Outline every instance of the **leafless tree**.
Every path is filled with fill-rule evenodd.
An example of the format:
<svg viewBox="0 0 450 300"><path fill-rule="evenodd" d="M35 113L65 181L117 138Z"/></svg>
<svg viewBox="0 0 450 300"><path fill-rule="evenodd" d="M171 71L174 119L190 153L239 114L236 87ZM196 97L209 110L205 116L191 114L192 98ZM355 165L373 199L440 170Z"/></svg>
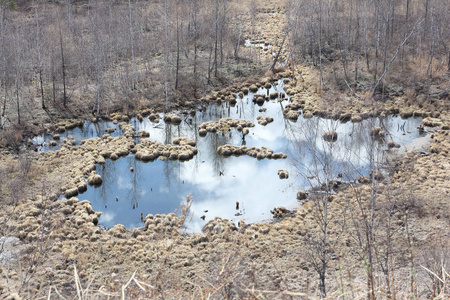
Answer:
<svg viewBox="0 0 450 300"><path fill-rule="evenodd" d="M329 226L333 220L330 219L329 208L334 192L334 181L340 170L343 166L339 166L338 161L343 152L340 145L336 142L337 135L335 131L338 124L335 120L330 122L317 119L306 120L302 127L302 132L298 133L293 133L297 142L297 153L310 153L310 157L305 157L299 156L299 161L296 161L300 175L308 182L312 190L310 197L313 203L313 213L314 219L319 229L318 235L309 235L307 239L307 243L310 247L309 254L310 261L319 277L319 288L320 296L325 298L327 294L327 273L329 262L334 256L333 250L339 239L331 240L329 236ZM333 132L336 134L336 138L328 139L322 136Z"/></svg>

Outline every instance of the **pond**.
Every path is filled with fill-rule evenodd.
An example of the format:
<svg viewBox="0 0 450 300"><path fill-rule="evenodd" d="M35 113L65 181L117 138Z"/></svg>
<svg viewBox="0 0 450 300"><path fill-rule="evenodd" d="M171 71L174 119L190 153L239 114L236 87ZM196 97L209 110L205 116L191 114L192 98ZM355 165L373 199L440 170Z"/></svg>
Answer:
<svg viewBox="0 0 450 300"><path fill-rule="evenodd" d="M91 187L77 198L89 200L95 210L103 212L98 224L109 227L119 223L131 228L144 226L140 215L169 213L180 208L180 204L190 193L194 199L191 209L193 216L188 229L197 233L208 220L218 216L237 222L243 220L248 223L271 219L270 210L277 206L293 207L297 204L296 195L299 188L306 189L341 175L343 180L352 180L360 175L368 176L372 166L382 161L387 149L386 143L370 136L371 127L380 126L386 134L384 141L391 139L400 145L408 144L421 135L416 128L421 124L421 118L412 118L405 120L395 116L368 119L358 123L347 123L315 117L306 119L301 116L294 122L283 118L283 109L290 101L269 100L261 106L253 104L253 93L248 93L233 107L226 103L208 105L205 111L199 111L190 122L186 117L180 125L167 124L162 121L154 124L146 118L141 122L136 119L131 120L137 131L143 129L150 133L150 139L167 144L177 137L186 137L197 141L198 155L186 162L162 160L147 163L138 161L131 155L115 160L106 160L106 164L97 166L96 172L102 176L103 184L98 188ZM217 153L217 148L223 144L263 147L287 154L287 159L258 159L248 156L223 157ZM227 117L248 120L255 124L244 139L242 133L233 128L215 133L210 132L204 137L199 137L198 126L203 122ZM88 122L88 133L81 130L80 137L101 136L106 128L114 124L97 125L94 131ZM331 130L337 131L338 139L335 143L323 141L322 134ZM257 93L264 94L283 91L283 81L281 80L268 91L261 87ZM273 117L274 121L264 126L257 123L258 115ZM279 179L278 170L288 170L288 179ZM114 134L121 134L118 128ZM235 203L239 202L238 210Z"/></svg>

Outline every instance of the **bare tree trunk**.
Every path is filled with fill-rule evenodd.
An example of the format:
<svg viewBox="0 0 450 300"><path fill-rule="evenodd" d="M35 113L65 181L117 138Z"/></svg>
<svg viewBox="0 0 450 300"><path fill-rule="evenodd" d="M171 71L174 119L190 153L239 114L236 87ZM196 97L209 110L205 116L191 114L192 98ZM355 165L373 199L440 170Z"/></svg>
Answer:
<svg viewBox="0 0 450 300"><path fill-rule="evenodd" d="M40 32L39 19L37 11L37 7L35 10L36 24L36 46L38 57L39 78L40 85L41 99L41 103L42 109L46 110L44 99L43 79L42 72L43 71L41 53L41 45Z"/></svg>
<svg viewBox="0 0 450 300"><path fill-rule="evenodd" d="M220 55L221 59L220 60L220 65L222 66L224 58L223 44L224 32L225 32L227 7L227 1L224 1L222 0L222 9L220 27Z"/></svg>
<svg viewBox="0 0 450 300"><path fill-rule="evenodd" d="M4 38L5 32L4 34L5 28L4 23L5 11L3 7L0 7L0 40L2 53L3 71L3 86L0 83L0 89L3 87L4 89L4 97L2 102L2 100L1 93L0 94L0 101L1 101L0 105L2 105L2 111L1 116L4 117L6 113L6 109L7 89L6 68L6 64L7 60L6 56ZM2 128L4 124L4 120L1 124L0 128Z"/></svg>
<svg viewBox="0 0 450 300"><path fill-rule="evenodd" d="M101 66L97 66L97 81L96 100L96 116L99 117L100 113L100 105L102 89L103 81L103 76L101 68Z"/></svg>
<svg viewBox="0 0 450 300"><path fill-rule="evenodd" d="M364 0L364 49L366 61L366 65L368 72L370 69L369 63L368 42L368 15L367 17L368 11L368 6L367 4L368 0Z"/></svg>
<svg viewBox="0 0 450 300"><path fill-rule="evenodd" d="M391 250L391 243L392 241L391 237L392 233L392 219L394 211L395 210L393 208L397 205L394 197L394 203L392 203L393 198L391 194L389 192L388 199L388 222L386 230L386 243L387 243L384 255L384 265L381 266L384 274L385 274L385 279L387 290L387 299L391 299L392 294L391 289L391 284L389 268L390 264Z"/></svg>
<svg viewBox="0 0 450 300"><path fill-rule="evenodd" d="M214 65L215 69L214 72L214 76L217 77L217 73L218 63L217 64L218 56L218 31L219 13L219 5L218 0L216 0L215 3L216 7L215 8L215 33L214 52Z"/></svg>
<svg viewBox="0 0 450 300"><path fill-rule="evenodd" d="M223 52L223 25L221 21L220 26L221 24L220 29L220 38L219 42L220 40L219 46L220 44L220 64L222 67L223 63L223 55L224 57Z"/></svg>
<svg viewBox="0 0 450 300"><path fill-rule="evenodd" d="M360 22L359 11L357 7L357 21L356 28L355 45L356 49L355 50L356 53L355 58L355 76L354 78L355 82L355 86L357 85L358 77L358 69L359 59L360 41L360 34L359 36L360 30Z"/></svg>
<svg viewBox="0 0 450 300"><path fill-rule="evenodd" d="M53 102L56 103L56 75L54 71L54 69L52 69L52 88ZM53 66L53 63L52 64Z"/></svg>
<svg viewBox="0 0 450 300"><path fill-rule="evenodd" d="M424 38L427 38L429 33L429 0L425 0L425 4L424 27Z"/></svg>
<svg viewBox="0 0 450 300"><path fill-rule="evenodd" d="M427 70L427 74L429 74L429 78L431 81L433 74L433 68L432 63L433 65L433 60L435 53L435 37L434 22L433 11L431 11L431 37L432 39L431 44L430 59L429 64Z"/></svg>
<svg viewBox="0 0 450 300"><path fill-rule="evenodd" d="M63 89L63 104L65 108L66 106L67 95L66 86L66 70L64 54L63 41L61 27L59 27L60 43L61 56L62 64L62 71Z"/></svg>
<svg viewBox="0 0 450 300"><path fill-rule="evenodd" d="M239 32L238 39L235 46L234 56L235 60L238 60L239 56L240 43L242 35L242 27L239 27Z"/></svg>
<svg viewBox="0 0 450 300"><path fill-rule="evenodd" d="M198 45L198 31L197 22L198 6L198 2L197 0L193 0L193 28L194 34L193 32L194 44L194 64L193 68L194 78L195 78L197 71Z"/></svg>
<svg viewBox="0 0 450 300"><path fill-rule="evenodd" d="M50 47L51 51L50 55L50 65L51 71L50 69L51 74L52 86L52 91L53 103L56 104L56 77L55 64L54 48L52 47Z"/></svg>
<svg viewBox="0 0 450 300"><path fill-rule="evenodd" d="M194 44L194 65L193 70L194 76L196 75L197 71L197 59L198 53L197 55L198 47L196 41Z"/></svg>
<svg viewBox="0 0 450 300"><path fill-rule="evenodd" d="M180 53L179 26L179 14L178 7L175 9L177 10L176 23L176 45L177 49L176 62L176 66L175 85L175 90L179 89L178 88L179 70Z"/></svg>
<svg viewBox="0 0 450 300"><path fill-rule="evenodd" d="M311 19L310 24L311 36L310 40L311 54L313 65L315 66L317 65L316 58L316 52L315 48L316 40L316 35L314 25L314 17L312 13L311 12L310 21Z"/></svg>
<svg viewBox="0 0 450 300"><path fill-rule="evenodd" d="M321 250L320 256L321 264L319 274L319 290L322 297L325 298L327 294L326 291L326 280L327 260L328 262L327 253L327 245L328 239L327 235L328 225L328 215L327 211L328 203L328 193L322 198L322 210L323 212L321 218L322 218L321 231L322 229Z"/></svg>
<svg viewBox="0 0 450 300"><path fill-rule="evenodd" d="M323 85L323 75L322 56L322 0L319 0L319 39L318 43L319 49L319 61L320 79L320 87L324 86Z"/></svg>
<svg viewBox="0 0 450 300"><path fill-rule="evenodd" d="M348 20L347 38L350 47L352 44L352 37L351 39L352 34L353 16L353 0L350 0L350 16Z"/></svg>
<svg viewBox="0 0 450 300"><path fill-rule="evenodd" d="M3 51L3 61L4 65L3 74L4 82L3 80L4 88L4 96L2 108L2 117L5 117L6 113L6 105L7 101L8 87L6 79L6 55ZM4 46L3 43L2 46Z"/></svg>
<svg viewBox="0 0 450 300"><path fill-rule="evenodd" d="M133 22L131 4L131 0L128 0L129 23L130 38L130 42L132 61L131 59L132 65L132 72L131 76L132 82L132 88L136 90L136 79L135 81L136 70L134 42L134 37Z"/></svg>
<svg viewBox="0 0 450 300"><path fill-rule="evenodd" d="M167 112L169 107L168 83L168 75L169 53L169 0L164 0L164 15L165 37L165 53L164 74L164 78L165 100L165 112Z"/></svg>
<svg viewBox="0 0 450 300"><path fill-rule="evenodd" d="M67 17L67 22L68 26L71 31L73 30L73 25L72 8L72 0L66 0L65 3L66 1Z"/></svg>
<svg viewBox="0 0 450 300"><path fill-rule="evenodd" d="M390 25L390 34L391 44L392 42L395 26L395 2L393 1L391 1L391 12Z"/></svg>
<svg viewBox="0 0 450 300"><path fill-rule="evenodd" d="M409 21L410 5L410 0L406 0L406 13L405 17L406 25L407 25Z"/></svg>
<svg viewBox="0 0 450 300"><path fill-rule="evenodd" d="M42 72L42 68L40 68L39 71L40 90L41 94L41 101L42 109L44 109L45 111L46 108L44 100L44 96L43 81Z"/></svg>
<svg viewBox="0 0 450 300"><path fill-rule="evenodd" d="M1 91L0 94L0 99L1 103L0 104L2 108L2 111L1 116L4 117L5 115L6 107L6 103L7 91L6 82L3 87L4 87L4 93L4 97L1 96ZM0 84L0 89L3 89L2 86L1 81Z"/></svg>
<svg viewBox="0 0 450 300"><path fill-rule="evenodd" d="M16 97L17 113L18 122L19 126L21 124L20 111L20 103L19 99L20 99L19 93L19 89L18 78L16 78Z"/></svg>
<svg viewBox="0 0 450 300"><path fill-rule="evenodd" d="M211 77L211 73L212 69L211 64L213 48L213 47L211 44L210 49L208 63L208 70L207 83L210 84Z"/></svg>
<svg viewBox="0 0 450 300"><path fill-rule="evenodd" d="M380 5L377 0L376 2L375 0L375 6L376 6L375 10L376 16L376 34L375 53L375 63L374 67L373 84L375 85L376 83L378 68L379 51L380 39Z"/></svg>
<svg viewBox="0 0 450 300"><path fill-rule="evenodd" d="M121 84L121 89L125 96L125 103L124 112L127 113L128 113L128 109L130 104L129 89L130 84L129 83L129 65L127 64L124 65L124 70L122 71L118 71L120 72Z"/></svg>
<svg viewBox="0 0 450 300"><path fill-rule="evenodd" d="M373 269L374 265L373 258L374 236L373 238L374 219L375 207L377 196L376 192L374 175L372 175L371 205L370 208L370 217L366 234L367 236L367 241L368 263L368 299L375 300L375 290Z"/></svg>

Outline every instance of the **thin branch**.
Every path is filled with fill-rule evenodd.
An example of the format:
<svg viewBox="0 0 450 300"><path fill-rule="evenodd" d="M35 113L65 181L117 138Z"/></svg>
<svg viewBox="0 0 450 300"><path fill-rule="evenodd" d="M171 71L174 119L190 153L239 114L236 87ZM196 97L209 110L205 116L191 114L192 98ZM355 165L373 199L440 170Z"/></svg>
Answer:
<svg viewBox="0 0 450 300"><path fill-rule="evenodd" d="M74 264L74 274L76 287L78 298L78 299L82 299L81 297L81 293L80 288L81 284L80 284L78 275L77 271L76 264Z"/></svg>
<svg viewBox="0 0 450 300"><path fill-rule="evenodd" d="M136 272L136 270L128 281L124 286L123 285L121 290L122 294L122 299L125 300L125 291L126 289L133 280L135 276Z"/></svg>
<svg viewBox="0 0 450 300"><path fill-rule="evenodd" d="M277 54L272 65L270 69L273 70L274 70L275 67L278 60L279 56L281 52L286 39L288 35L290 30L288 28L282 42Z"/></svg>
<svg viewBox="0 0 450 300"><path fill-rule="evenodd" d="M443 283L445 283L443 279L442 279L436 274L432 271L425 267L426 266L421 265L421 267L427 271L435 277L440 281ZM445 278L445 275L444 276Z"/></svg>
<svg viewBox="0 0 450 300"><path fill-rule="evenodd" d="M402 43L398 45L397 49L394 55L389 63L386 67L383 73L375 84L371 94L373 98L373 96L378 86L383 79L387 73L389 68L396 58L400 50L403 46L408 40L412 35L416 27L421 24L424 20L423 18L422 20L415 24L412 29L410 33L406 36Z"/></svg>

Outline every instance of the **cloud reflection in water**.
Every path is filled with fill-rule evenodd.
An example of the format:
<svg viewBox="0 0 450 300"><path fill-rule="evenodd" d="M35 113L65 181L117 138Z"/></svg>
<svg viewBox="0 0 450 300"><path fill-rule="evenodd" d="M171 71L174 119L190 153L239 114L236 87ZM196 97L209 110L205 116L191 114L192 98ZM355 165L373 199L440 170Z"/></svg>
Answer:
<svg viewBox="0 0 450 300"><path fill-rule="evenodd" d="M78 198L90 200L94 209L104 213L99 220L100 224L109 227L117 223L126 224L127 228L144 226L140 219L141 213L146 214L169 213L180 209L180 203L190 193L194 200L192 207L193 217L189 226L190 230L199 231L209 219L219 216L236 221L243 220L250 222L272 218L269 211L275 206L289 206L296 203L296 191L300 188L308 188L312 184L317 183L317 178L312 180L310 175L323 175L320 163L332 157L333 165L332 172L334 176L339 172L344 172L348 179L369 172L368 163L372 157L376 159L381 157L386 146L371 139L369 135L371 127L382 125L385 131L391 134L386 140L391 138L396 142L402 144L408 143L418 136L417 127L422 119L413 119L403 120L397 117L367 120L361 123L350 123L343 124L337 121L314 118L310 119L299 118L296 123L283 118L283 108L288 102L269 101L264 103L265 112L259 112L260 107L252 103L251 94L238 102L236 107L230 107L226 104L210 106L206 112L198 112L191 123L183 122L178 126L165 124L162 120L159 124L153 124L146 118L142 122L131 120L137 131L143 129L150 133L150 138L164 143L172 141L176 137L183 136L196 140L199 153L189 162L169 161L157 161L146 163L135 161L133 154L115 161L107 160L105 166L99 166L96 171L103 177L103 185L98 189L89 187L87 192ZM245 138L246 146L269 147L275 152L285 152L289 159L279 160L259 160L247 156L223 158L217 154L217 147L224 144L241 145L243 141L241 133L234 129L224 133L210 133L204 138L199 137L197 128L203 121L217 120L221 117L241 118L252 121L256 126L250 129L250 134ZM331 144L322 140L322 133L334 129L338 134L338 142ZM257 115L267 115L274 118L274 122L264 126L259 125L256 120ZM289 178L281 181L276 173L280 169L289 170ZM240 204L240 210L236 212L235 205L238 200ZM381 149L374 154L369 150L374 148ZM405 130L398 130L405 123ZM205 213L206 220L199 219ZM262 88L259 93L267 93ZM130 172L130 167L134 167L134 172ZM319 168L315 163L319 160ZM275 91L274 86L269 92ZM238 212L243 215L235 216Z"/></svg>

